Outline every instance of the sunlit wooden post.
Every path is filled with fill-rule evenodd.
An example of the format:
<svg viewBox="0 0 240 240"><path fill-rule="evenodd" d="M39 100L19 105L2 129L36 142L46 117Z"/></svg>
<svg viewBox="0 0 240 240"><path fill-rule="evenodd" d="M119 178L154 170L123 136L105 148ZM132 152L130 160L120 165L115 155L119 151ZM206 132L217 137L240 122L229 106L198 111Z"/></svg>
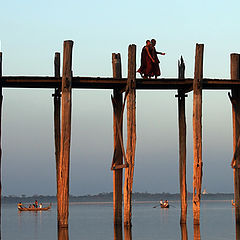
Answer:
<svg viewBox="0 0 240 240"><path fill-rule="evenodd" d="M187 213L187 194L186 173L186 128L185 107L185 97L188 97L185 93L184 89L180 89L179 88L177 98L178 96L178 112L179 134L179 178L180 186L181 208L181 216L180 221L181 225L186 223ZM180 79L184 79L185 77L185 66L182 56L180 60L178 63L178 78Z"/></svg>
<svg viewBox="0 0 240 240"><path fill-rule="evenodd" d="M127 147L126 154L129 167L125 169L124 195L124 225L130 226L131 224L132 204L131 199L132 201L132 190L133 180L134 166L135 158L136 136L136 45L129 45L128 52L128 72L127 89L128 93L127 100Z"/></svg>
<svg viewBox="0 0 240 240"><path fill-rule="evenodd" d="M194 79L193 84L193 155L194 159L193 168L193 218L194 224L200 224L200 202L201 196L202 174L202 90L203 68L203 56L204 44L196 44L195 67Z"/></svg>
<svg viewBox="0 0 240 240"><path fill-rule="evenodd" d="M123 155L122 153L120 139L118 135L121 134L122 137L122 109L123 105L122 94L121 89L114 89L113 92L113 98L112 100L114 101L113 108L113 120L114 142L114 164L117 165L122 165L123 163ZM123 168L119 168L117 169L113 169L113 208L114 220L114 224L117 224L122 225L122 192L123 172ZM121 58L120 54L113 53L112 56L113 78L117 78L120 79L122 78L121 63ZM119 123L119 127L118 129L118 125Z"/></svg>
<svg viewBox="0 0 240 240"><path fill-rule="evenodd" d="M235 211L236 225L240 224L240 169L239 171L240 164L239 144L240 134L240 88L235 86L232 90L231 102L232 102L233 127L233 148L234 156L232 164L233 169L234 181L234 189L235 207ZM239 80L240 78L240 55L238 54L231 54L231 79L234 80Z"/></svg>
<svg viewBox="0 0 240 240"><path fill-rule="evenodd" d="M63 65L62 82L62 115L61 130L60 155L59 168L58 191L57 195L58 201L58 227L68 227L69 203L69 173L70 151L71 127L71 95L72 89L71 91L72 79L72 53L73 41L64 41Z"/></svg>
<svg viewBox="0 0 240 240"><path fill-rule="evenodd" d="M55 147L55 151L56 169L56 176L57 182L58 184L59 174L59 167L60 149L60 117L61 101L60 103L61 97L61 92L60 87L56 88L55 87L55 91L53 95L54 99L54 129ZM56 52L55 54L54 65L54 74L56 78L60 78L60 53ZM58 185L57 188L58 190Z"/></svg>
<svg viewBox="0 0 240 240"><path fill-rule="evenodd" d="M1 195L2 189L2 185L1 183L2 179L1 175L2 163L1 165L2 161L2 104L3 100L2 87L2 79L1 81L2 73L2 52L0 52L0 240L1 238L1 199L2 193Z"/></svg>

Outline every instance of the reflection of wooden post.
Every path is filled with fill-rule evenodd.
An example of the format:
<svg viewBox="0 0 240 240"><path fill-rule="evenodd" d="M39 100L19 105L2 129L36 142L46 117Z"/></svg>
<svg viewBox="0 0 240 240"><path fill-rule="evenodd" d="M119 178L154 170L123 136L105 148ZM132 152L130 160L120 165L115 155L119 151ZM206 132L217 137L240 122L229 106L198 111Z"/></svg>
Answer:
<svg viewBox="0 0 240 240"><path fill-rule="evenodd" d="M181 239L184 240L188 240L188 238L187 225L185 224L181 224Z"/></svg>
<svg viewBox="0 0 240 240"><path fill-rule="evenodd" d="M135 157L136 135L136 92L135 88L136 82L136 45L129 45L128 52L128 72L127 89L128 93L127 100L127 147L126 154L129 167L125 169L124 195L124 225L131 225L131 220L132 202L131 204L132 197L132 193L133 177Z"/></svg>
<svg viewBox="0 0 240 240"><path fill-rule="evenodd" d="M123 239L122 232L122 224L116 224L118 225L114 224L114 240L122 240Z"/></svg>
<svg viewBox="0 0 240 240"><path fill-rule="evenodd" d="M1 142L2 136L2 126L1 128L2 124L1 125L2 121L2 104L3 100L2 89L2 83L1 79L2 75L2 52L0 52L0 240L1 238L1 199L2 193L1 195L2 190L2 186L1 181L2 177L1 176L1 170L2 166L1 162L2 158L2 146Z"/></svg>
<svg viewBox="0 0 240 240"><path fill-rule="evenodd" d="M70 151L71 125L71 95L72 73L72 53L73 41L64 41L63 65L62 82L62 112L61 135L61 141L60 145L61 149L60 153L59 170L59 182L58 184L59 188L58 195L58 227L68 227L69 202L69 173Z"/></svg>
<svg viewBox="0 0 240 240"><path fill-rule="evenodd" d="M69 237L68 228L58 228L58 240L69 240Z"/></svg>
<svg viewBox="0 0 240 240"><path fill-rule="evenodd" d="M131 227L127 226L125 226L124 229L124 240L132 240L132 234Z"/></svg>
<svg viewBox="0 0 240 240"><path fill-rule="evenodd" d="M179 176L180 186L181 206L181 216L180 221L181 225L186 223L187 211L187 195L186 174L186 129L185 108L185 98L186 96L184 90L179 89L181 90L178 90L178 108L179 116L178 114L179 130ZM185 66L182 56L179 62L179 79L184 79L185 71Z"/></svg>
<svg viewBox="0 0 240 240"><path fill-rule="evenodd" d="M194 224L200 224L200 201L201 195L202 173L202 90L203 68L203 54L204 44L197 44L196 46L195 65L195 69L193 85L193 155L194 159L193 170L193 212Z"/></svg>
<svg viewBox="0 0 240 240"><path fill-rule="evenodd" d="M55 145L55 150L56 168L56 174L57 182L58 184L59 174L59 166L60 148L60 111L61 105L60 101L61 97L60 89L59 88L55 88L55 93L53 94L54 100L54 127ZM55 52L54 66L55 72L55 77L60 78L60 53ZM57 190L59 186L57 186Z"/></svg>
<svg viewBox="0 0 240 240"><path fill-rule="evenodd" d="M239 190L240 184L240 173L239 169L240 163L240 158L239 154L235 154L240 151L238 150L239 146L237 146L238 144L238 140L240 136L240 121L239 123L240 117L240 88L235 86L232 90L232 103L233 125L233 148L235 160L236 161L232 162L234 178L234 190L235 206L235 210L236 224L240 224L240 188ZM240 55L238 54L231 54L231 79L234 80L238 80L240 77Z"/></svg>
<svg viewBox="0 0 240 240"><path fill-rule="evenodd" d="M200 227L199 223L198 225L194 225L194 240L201 240Z"/></svg>
<svg viewBox="0 0 240 240"><path fill-rule="evenodd" d="M116 104L113 104L114 111L113 112L113 120L114 140L115 164L118 165L122 165L123 163L123 156L121 148L121 144L118 135L117 121L118 122L120 126L121 136L122 134L122 105L123 107L122 98L122 94L120 90L121 89L114 89L113 92L113 100ZM117 224L122 225L122 181L123 169L121 168L119 169L114 169L113 172L113 204L114 224ZM121 59L120 54L117 54L113 53L112 56L113 78L117 78L120 79L122 78L121 67Z"/></svg>

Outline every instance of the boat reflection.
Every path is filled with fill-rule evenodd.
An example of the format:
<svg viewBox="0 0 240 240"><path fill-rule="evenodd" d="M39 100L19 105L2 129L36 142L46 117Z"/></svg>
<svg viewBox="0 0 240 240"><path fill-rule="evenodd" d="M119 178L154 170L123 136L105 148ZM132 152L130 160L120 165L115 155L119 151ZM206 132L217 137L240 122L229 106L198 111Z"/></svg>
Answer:
<svg viewBox="0 0 240 240"><path fill-rule="evenodd" d="M58 231L58 240L69 240L69 237L68 228L60 228L59 226Z"/></svg>
<svg viewBox="0 0 240 240"><path fill-rule="evenodd" d="M185 224L180 224L181 226L181 240L188 240L188 238L187 225Z"/></svg>
<svg viewBox="0 0 240 240"><path fill-rule="evenodd" d="M122 225L115 225L114 228L114 240L123 240ZM132 240L132 234L131 227L124 227L124 240Z"/></svg>
<svg viewBox="0 0 240 240"><path fill-rule="evenodd" d="M194 225L194 240L201 240L200 227L200 225Z"/></svg>

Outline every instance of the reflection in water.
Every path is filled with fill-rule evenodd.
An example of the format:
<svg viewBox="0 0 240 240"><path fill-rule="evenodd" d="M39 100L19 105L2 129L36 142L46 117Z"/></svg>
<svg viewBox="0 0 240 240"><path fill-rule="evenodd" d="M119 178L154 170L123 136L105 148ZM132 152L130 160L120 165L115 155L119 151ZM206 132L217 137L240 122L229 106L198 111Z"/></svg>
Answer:
<svg viewBox="0 0 240 240"><path fill-rule="evenodd" d="M236 240L239 240L240 238L240 224L236 222Z"/></svg>
<svg viewBox="0 0 240 240"><path fill-rule="evenodd" d="M194 225L194 240L201 240L200 229L200 225Z"/></svg>
<svg viewBox="0 0 240 240"><path fill-rule="evenodd" d="M132 240L132 232L131 229L132 231L131 227L129 227L125 226L124 229L124 240Z"/></svg>
<svg viewBox="0 0 240 240"><path fill-rule="evenodd" d="M114 225L114 240L123 240L122 227L122 225ZM125 225L124 230L124 240L132 240L132 234L131 227L126 227Z"/></svg>
<svg viewBox="0 0 240 240"><path fill-rule="evenodd" d="M184 240L188 240L188 238L187 225L185 224L181 224L181 239Z"/></svg>
<svg viewBox="0 0 240 240"><path fill-rule="evenodd" d="M114 240L122 240L122 224L118 225L114 225Z"/></svg>
<svg viewBox="0 0 240 240"><path fill-rule="evenodd" d="M68 228L60 228L59 226L58 231L58 240L69 240Z"/></svg>

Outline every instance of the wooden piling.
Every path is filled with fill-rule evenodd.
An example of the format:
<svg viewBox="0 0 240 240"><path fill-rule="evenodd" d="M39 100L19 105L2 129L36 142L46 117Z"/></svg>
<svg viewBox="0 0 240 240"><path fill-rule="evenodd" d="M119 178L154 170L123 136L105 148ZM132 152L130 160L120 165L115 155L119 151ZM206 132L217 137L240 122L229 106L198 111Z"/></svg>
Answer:
<svg viewBox="0 0 240 240"><path fill-rule="evenodd" d="M2 52L0 52L0 240L1 238L1 207L2 185L1 181L2 181L1 173L2 171L1 172L2 166L2 104L3 100L2 87L2 79L1 81L2 73Z"/></svg>
<svg viewBox="0 0 240 240"><path fill-rule="evenodd" d="M113 162L115 169L113 169L113 205L114 225L122 225L122 192L123 172L123 168L117 169L116 166L123 165L123 157L119 135L119 133L122 137L122 113L123 101L121 89L113 89L113 95L112 100L114 101L113 108L113 121L114 143L114 157ZM121 62L121 57L119 53L117 54L113 53L112 56L113 78L122 79Z"/></svg>
<svg viewBox="0 0 240 240"><path fill-rule="evenodd" d="M200 225L198 224L196 225L194 225L194 238L192 239L197 240L201 240Z"/></svg>
<svg viewBox="0 0 240 240"><path fill-rule="evenodd" d="M60 117L61 101L60 103L61 97L61 92L60 88L55 88L55 91L53 95L54 99L54 129L55 147L55 152L56 170L56 177L57 183L58 185L59 173L59 167L60 149ZM60 53L56 52L55 54L54 63L54 76L60 78ZM57 186L57 190L59 187L61 186Z"/></svg>
<svg viewBox="0 0 240 240"><path fill-rule="evenodd" d="M240 164L240 158L239 154L236 154L239 152L240 128L240 87L234 87L232 90L232 95L230 99L231 99L232 105L233 127L233 147L234 157L232 163L234 179L234 188L235 208L235 213L236 225L240 225L240 170L239 168ZM240 79L240 55L238 54L231 54L231 78L232 80L236 80Z"/></svg>
<svg viewBox="0 0 240 240"><path fill-rule="evenodd" d="M123 240L122 228L122 224L114 224L114 240Z"/></svg>
<svg viewBox="0 0 240 240"><path fill-rule="evenodd" d="M58 240L69 240L69 235L68 228L60 228L62 227L58 228Z"/></svg>
<svg viewBox="0 0 240 240"><path fill-rule="evenodd" d="M57 195L58 201L58 227L68 227L69 203L69 173L70 151L71 125L71 101L72 69L72 53L73 41L68 41L64 41L63 65L62 82L62 107L61 138L60 149L59 174L58 185L59 187Z"/></svg>
<svg viewBox="0 0 240 240"><path fill-rule="evenodd" d="M177 98L178 96L178 112L179 134L179 176L180 186L181 208L181 212L180 223L182 224L186 224L187 212L187 194L186 173L186 128L185 107L185 99L186 95L184 89L180 89L179 88ZM184 79L185 77L185 66L182 56L181 59L178 63L178 74L179 79Z"/></svg>
<svg viewBox="0 0 240 240"><path fill-rule="evenodd" d="M196 44L195 67L194 79L193 84L193 155L194 159L193 168L193 220L196 225L200 224L200 202L201 196L202 174L202 90L203 68L203 56L204 44Z"/></svg>
<svg viewBox="0 0 240 240"><path fill-rule="evenodd" d="M128 52L128 71L127 90L128 94L127 99L127 149L126 154L129 167L125 169L124 195L124 225L131 226L132 203L131 204L132 196L133 175L134 171L135 154L136 140L136 45L129 45Z"/></svg>

